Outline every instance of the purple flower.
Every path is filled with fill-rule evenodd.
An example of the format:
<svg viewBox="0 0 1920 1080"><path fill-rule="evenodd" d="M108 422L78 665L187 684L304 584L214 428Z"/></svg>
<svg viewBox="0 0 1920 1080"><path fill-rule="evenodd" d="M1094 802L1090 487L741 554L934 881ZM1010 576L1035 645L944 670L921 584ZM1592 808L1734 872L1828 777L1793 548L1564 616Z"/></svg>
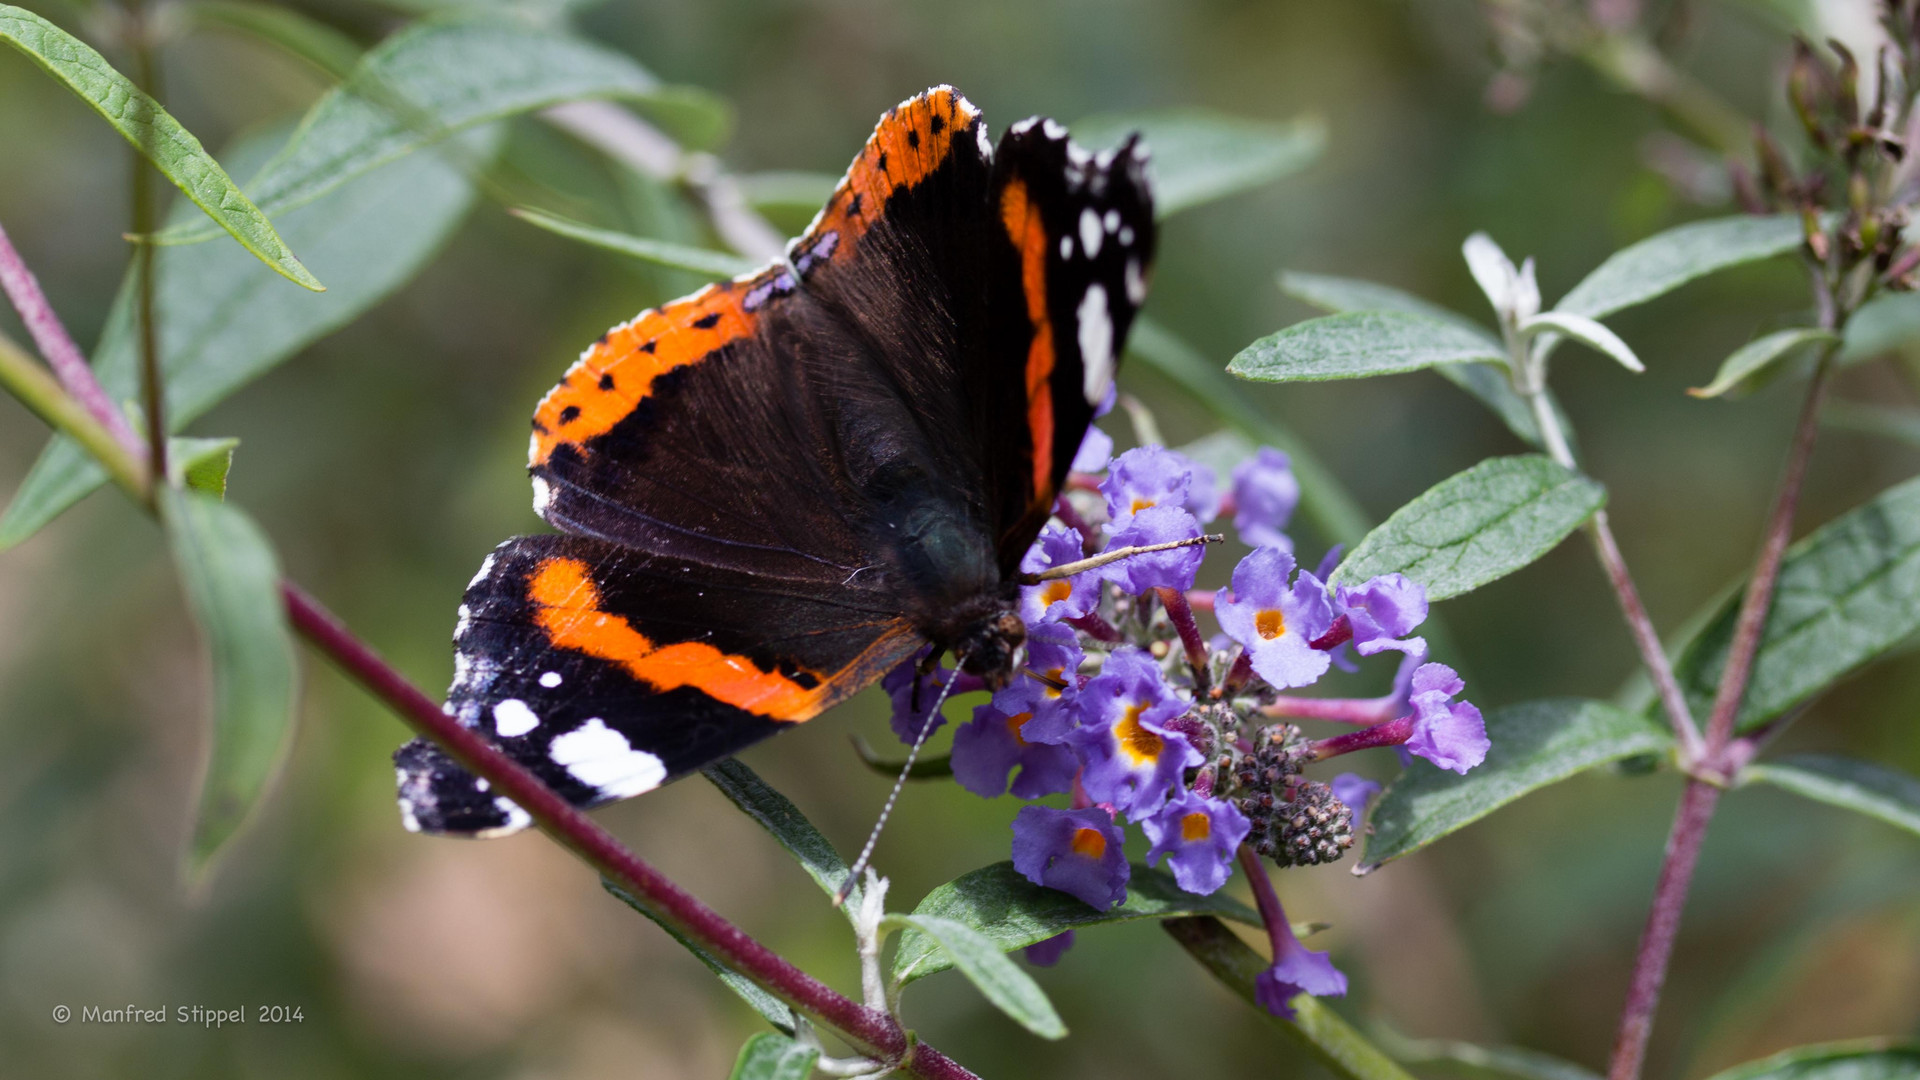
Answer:
<svg viewBox="0 0 1920 1080"><path fill-rule="evenodd" d="M1125 558L1100 568L1093 573L1120 586L1126 594L1138 596L1155 587L1167 587L1183 591L1192 587L1204 554L1204 545L1196 544ZM1132 515L1128 524L1114 535L1107 546L1109 551L1132 546L1144 546L1196 538L1201 535L1200 525L1190 512L1175 506L1154 506Z"/></svg>
<svg viewBox="0 0 1920 1080"><path fill-rule="evenodd" d="M1056 623L1041 623L1031 628L1028 635L1025 667L1042 678L1023 673L1010 685L995 695L994 704L1007 717L1029 712L1033 720L1023 728L1022 734L1029 742L1062 743L1069 731L1078 726L1076 707L1080 692L1079 669L1085 657L1076 634L1071 627Z"/></svg>
<svg viewBox="0 0 1920 1080"><path fill-rule="evenodd" d="M1155 661L1144 651L1124 646L1110 654L1100 675L1089 681L1080 694L1080 727L1067 736L1083 761L1082 783L1092 800L1113 806L1137 820L1158 810L1183 779L1185 770L1203 760L1184 735L1162 725L1185 714L1189 706L1167 686Z"/></svg>
<svg viewBox="0 0 1920 1080"><path fill-rule="evenodd" d="M1130 869L1122 850L1123 834L1106 811L1095 806L1078 810L1062 810L1030 804L1019 811L1013 823L1012 860L1017 871L1036 884L1066 892L1103 911L1124 900Z"/></svg>
<svg viewBox="0 0 1920 1080"><path fill-rule="evenodd" d="M1301 993L1313 996L1341 996L1347 992L1347 978L1331 964L1328 953L1308 949L1295 938L1289 929L1285 929L1283 941L1270 968L1256 975L1256 1002L1274 1016L1291 1019L1295 1014L1288 1002Z"/></svg>
<svg viewBox="0 0 1920 1080"><path fill-rule="evenodd" d="M1133 448L1114 459L1108 476L1099 486L1106 498L1111 527L1116 530L1124 529L1136 514L1151 507L1164 506L1183 508L1192 514L1210 519L1218 504L1217 486L1211 470L1198 465L1177 452L1155 445Z"/></svg>
<svg viewBox="0 0 1920 1080"><path fill-rule="evenodd" d="M1356 820L1364 814L1369 804L1381 789L1381 784L1352 773L1343 773L1336 776L1330 783L1333 796L1351 809Z"/></svg>
<svg viewBox="0 0 1920 1080"><path fill-rule="evenodd" d="M1110 461L1114 444L1113 438L1096 426L1090 424L1070 466L1070 471L1084 473L1096 473L1105 469Z"/></svg>
<svg viewBox="0 0 1920 1080"><path fill-rule="evenodd" d="M1328 633L1334 617L1322 583L1312 574L1301 570L1291 587L1287 584L1295 569L1293 555L1272 547L1261 547L1241 561L1232 574L1232 595L1217 594L1214 612L1223 629L1247 649L1255 672L1276 688L1302 687L1314 682L1331 666L1328 652L1314 649L1310 643Z"/></svg>
<svg viewBox="0 0 1920 1080"><path fill-rule="evenodd" d="M1097 608L1100 596L1100 577L1092 571L1021 588L1020 615L1030 630L1043 622L1084 616ZM1038 574L1050 567L1077 561L1083 557L1082 539L1077 530L1050 524L1042 530L1035 543L1021 560L1021 571Z"/></svg>
<svg viewBox="0 0 1920 1080"><path fill-rule="evenodd" d="M1177 884L1187 892L1204 895L1217 891L1229 877L1237 849L1251 828L1243 813L1230 802L1208 799L1190 791L1182 791L1155 814L1139 822L1153 846L1148 855L1149 865L1158 865L1162 857L1168 857Z"/></svg>
<svg viewBox="0 0 1920 1080"><path fill-rule="evenodd" d="M1236 466L1232 474L1232 489L1235 505L1235 526L1243 541L1255 547L1275 547L1286 552L1292 550L1291 540L1281 531L1288 522L1300 496L1299 484L1291 470L1288 456L1272 447L1261 446L1254 457Z"/></svg>
<svg viewBox="0 0 1920 1080"><path fill-rule="evenodd" d="M1453 669L1442 664L1429 663L1421 666L1412 676L1410 702L1414 709L1414 730L1404 745L1406 750L1440 767L1462 774L1483 762L1491 745L1480 711L1470 703L1450 701L1464 689L1464 684Z"/></svg>
<svg viewBox="0 0 1920 1080"><path fill-rule="evenodd" d="M1009 775L1017 765L1021 771L1012 786L1013 794L1026 800L1069 791L1080 766L1070 747L1033 741L1023 736L1036 715L1030 708L1010 713L1001 705L1008 692L1004 690L991 701L975 707L973 719L956 730L951 755L952 774L962 787L986 799L1006 793Z"/></svg>
<svg viewBox="0 0 1920 1080"><path fill-rule="evenodd" d="M1029 964L1039 967L1052 967L1075 942L1075 931L1067 930L1026 947L1024 951L1025 958Z"/></svg>
<svg viewBox="0 0 1920 1080"><path fill-rule="evenodd" d="M882 679L882 687L888 694L892 703L891 728L901 741L911 745L920 734L921 728L931 720L928 736L947 721L944 715L929 717L930 712L954 671L941 665L932 673L916 679L915 673L931 647L927 647L898 665ZM985 684L978 676L962 673L954 683L951 696L983 689ZM915 687L918 682L917 698Z"/></svg>
<svg viewBox="0 0 1920 1080"><path fill-rule="evenodd" d="M1428 608L1424 587L1396 572L1373 578L1357 587L1338 586L1335 597L1349 619L1354 650L1364 657L1386 650L1396 650L1410 656L1426 656L1426 642L1420 637L1399 640L1425 620Z"/></svg>

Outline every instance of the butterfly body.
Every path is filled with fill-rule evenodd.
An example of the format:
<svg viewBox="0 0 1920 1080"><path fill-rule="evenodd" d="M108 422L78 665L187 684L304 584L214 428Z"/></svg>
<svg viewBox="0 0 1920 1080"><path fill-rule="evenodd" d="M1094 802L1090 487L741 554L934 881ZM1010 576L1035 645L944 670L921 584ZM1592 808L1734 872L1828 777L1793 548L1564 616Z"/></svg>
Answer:
<svg viewBox="0 0 1920 1080"><path fill-rule="evenodd" d="M1154 234L1142 153L1133 143L1097 157L1074 147L1050 120L1017 124L991 153L977 109L943 86L890 110L819 216L779 263L644 313L595 342L535 410L530 460L537 512L560 533L512 538L494 551L468 588L455 634L456 672L447 707L582 806L632 796L820 713L929 645L994 686L1011 679L1025 631L1017 613L1019 561L1047 519L1096 406L1109 393L1119 345L1144 293ZM525 814L419 739L397 752L403 819L422 831L488 836L525 826Z"/></svg>

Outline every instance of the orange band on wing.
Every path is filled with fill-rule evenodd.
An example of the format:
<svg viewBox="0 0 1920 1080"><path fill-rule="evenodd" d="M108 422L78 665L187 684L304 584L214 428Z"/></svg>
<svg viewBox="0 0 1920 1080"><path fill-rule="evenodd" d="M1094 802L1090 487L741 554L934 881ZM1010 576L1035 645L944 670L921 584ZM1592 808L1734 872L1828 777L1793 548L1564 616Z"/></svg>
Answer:
<svg viewBox="0 0 1920 1080"><path fill-rule="evenodd" d="M1039 209L1031 203L1025 182L1017 177L1010 181L1001 195L1001 220L1022 259L1022 284L1030 321L1035 328L1026 367L1026 388L1029 405L1028 425L1033 439L1033 487L1035 504L1052 499L1053 407L1050 382L1056 359L1046 293L1046 260L1048 241Z"/></svg>
<svg viewBox="0 0 1920 1080"><path fill-rule="evenodd" d="M830 256L838 261L850 255L857 241L897 189L918 185L943 163L959 138L974 139L973 126L979 122L980 112L953 88L944 86L932 89L890 110L881 118L860 155L853 162L825 206L795 246L796 253L811 250L814 241L831 233L837 235Z"/></svg>
<svg viewBox="0 0 1920 1080"><path fill-rule="evenodd" d="M545 559L529 583L529 599L537 607L536 620L554 645L621 664L636 677L663 692L691 686L724 703L778 721L803 721L820 713L834 691L828 680L818 679L811 689L777 672L765 672L747 657L729 654L700 641L658 646L621 616L605 611L586 562L568 558Z"/></svg>
<svg viewBox="0 0 1920 1080"><path fill-rule="evenodd" d="M752 334L758 319L747 299L785 273L784 267L769 267L750 278L713 284L688 297L648 311L610 331L581 357L539 404L534 415L530 465L543 465L561 443L579 444L611 430L648 396L656 378L674 369L699 362L727 344Z"/></svg>

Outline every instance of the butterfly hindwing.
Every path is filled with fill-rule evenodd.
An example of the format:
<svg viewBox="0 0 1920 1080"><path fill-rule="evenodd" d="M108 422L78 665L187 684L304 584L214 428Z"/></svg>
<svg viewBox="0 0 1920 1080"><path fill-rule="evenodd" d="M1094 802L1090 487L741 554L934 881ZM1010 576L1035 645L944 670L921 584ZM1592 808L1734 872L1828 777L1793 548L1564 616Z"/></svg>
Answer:
<svg viewBox="0 0 1920 1080"><path fill-rule="evenodd" d="M863 607L859 593L815 595L749 574L720 570L583 537L550 535L513 538L495 550L466 592L455 640L457 668L447 707L461 723L484 734L573 803L586 807L638 794L812 717L870 682L923 643L910 626L886 610ZM430 744L417 739L399 754L402 809L411 825L429 832L486 833L525 825L524 815Z"/></svg>

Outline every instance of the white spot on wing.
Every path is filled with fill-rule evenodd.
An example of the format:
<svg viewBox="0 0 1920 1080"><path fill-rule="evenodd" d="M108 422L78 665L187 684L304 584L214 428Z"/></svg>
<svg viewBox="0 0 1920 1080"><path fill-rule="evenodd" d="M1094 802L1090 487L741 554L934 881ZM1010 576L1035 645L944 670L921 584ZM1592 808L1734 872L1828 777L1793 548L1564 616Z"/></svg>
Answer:
<svg viewBox="0 0 1920 1080"><path fill-rule="evenodd" d="M1089 259L1097 258L1104 236L1099 216L1090 206L1082 210L1079 222L1080 239Z"/></svg>
<svg viewBox="0 0 1920 1080"><path fill-rule="evenodd" d="M531 480L534 493L532 505L535 512L544 518L552 501L553 495L549 484L543 477L535 476Z"/></svg>
<svg viewBox="0 0 1920 1080"><path fill-rule="evenodd" d="M549 748L549 757L581 783L593 788L605 799L623 798L657 788L664 780L667 772L660 757L633 748L622 734L606 726L601 718L591 718L579 728L554 739Z"/></svg>
<svg viewBox="0 0 1920 1080"><path fill-rule="evenodd" d="M1031 130L1039 121L1039 117L1030 117L1012 124L1010 132L1016 135L1021 135Z"/></svg>
<svg viewBox="0 0 1920 1080"><path fill-rule="evenodd" d="M1105 212L1103 219L1105 230L1110 233L1117 232L1121 224L1121 217L1118 209L1110 209Z"/></svg>
<svg viewBox="0 0 1920 1080"><path fill-rule="evenodd" d="M1062 236L1060 244L1060 252L1062 260L1072 258L1073 244L1071 236Z"/></svg>
<svg viewBox="0 0 1920 1080"><path fill-rule="evenodd" d="M506 699L494 705L492 710L497 734L504 738L519 737L531 731L539 725L540 719L525 702L518 699Z"/></svg>
<svg viewBox="0 0 1920 1080"><path fill-rule="evenodd" d="M975 122L976 139L982 156L990 162L993 158L993 148L990 142L986 124L982 122Z"/></svg>
<svg viewBox="0 0 1920 1080"><path fill-rule="evenodd" d="M1145 299L1147 288L1145 279L1138 259L1129 258L1125 268L1125 285L1129 301L1137 308Z"/></svg>
<svg viewBox="0 0 1920 1080"><path fill-rule="evenodd" d="M1046 136L1053 139L1063 139L1067 137L1067 130L1051 118L1046 118L1043 122L1043 130Z"/></svg>
<svg viewBox="0 0 1920 1080"><path fill-rule="evenodd" d="M495 563L496 553L490 553L484 560L477 572L470 581L467 587L470 590L476 587L489 576Z"/></svg>
<svg viewBox="0 0 1920 1080"><path fill-rule="evenodd" d="M525 810L504 796L494 798L494 808L507 818L506 823L496 827L477 831L474 835L481 839L493 838L517 832L531 824L531 817Z"/></svg>
<svg viewBox="0 0 1920 1080"><path fill-rule="evenodd" d="M563 678L559 672L555 671L549 671L541 675L539 682L541 686L550 689L561 685Z"/></svg>
<svg viewBox="0 0 1920 1080"><path fill-rule="evenodd" d="M1122 245L1129 247L1133 245L1135 237L1134 229L1129 225L1123 225L1119 232L1119 238Z"/></svg>
<svg viewBox="0 0 1920 1080"><path fill-rule="evenodd" d="M457 621L455 631L456 640L465 636L472 623L472 613L470 607L465 604L460 604L457 610Z"/></svg>
<svg viewBox="0 0 1920 1080"><path fill-rule="evenodd" d="M1083 367L1083 389L1086 400L1092 405L1104 400L1113 379L1113 328L1108 309L1108 300L1104 287L1097 283L1090 285L1076 313L1079 345Z"/></svg>

